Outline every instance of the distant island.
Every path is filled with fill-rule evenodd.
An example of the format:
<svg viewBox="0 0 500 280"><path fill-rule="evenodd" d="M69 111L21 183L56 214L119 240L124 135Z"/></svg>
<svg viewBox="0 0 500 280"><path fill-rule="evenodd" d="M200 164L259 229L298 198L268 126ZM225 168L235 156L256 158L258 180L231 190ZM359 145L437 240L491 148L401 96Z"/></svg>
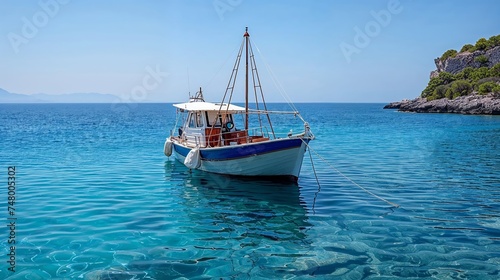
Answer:
<svg viewBox="0 0 500 280"><path fill-rule="evenodd" d="M117 101L120 97L113 95L109 94L91 93L81 93L59 94L60 95L40 93L31 95L12 93L0 88L0 103L112 103Z"/></svg>
<svg viewBox="0 0 500 280"><path fill-rule="evenodd" d="M411 100L405 100L388 104L383 109L396 109L407 112L434 113L484 114L489 115L500 115L500 34L487 39L482 38L477 41L475 45L467 44L463 46L459 52L452 49L445 52L439 57L434 60L437 69L431 72L429 83L418 98Z"/></svg>

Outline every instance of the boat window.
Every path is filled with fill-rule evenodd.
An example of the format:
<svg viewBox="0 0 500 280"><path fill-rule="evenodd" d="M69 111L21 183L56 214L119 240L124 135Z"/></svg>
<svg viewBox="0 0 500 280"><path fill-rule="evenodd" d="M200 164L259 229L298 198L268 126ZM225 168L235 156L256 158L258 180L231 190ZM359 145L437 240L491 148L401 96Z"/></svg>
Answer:
<svg viewBox="0 0 500 280"><path fill-rule="evenodd" d="M207 127L210 127L210 125L211 127L210 120L208 112L205 111L205 122L207 123Z"/></svg>
<svg viewBox="0 0 500 280"><path fill-rule="evenodd" d="M194 112L190 114L189 127L192 128L200 127L204 127L203 117L202 116L201 112Z"/></svg>
<svg viewBox="0 0 500 280"><path fill-rule="evenodd" d="M223 115L222 117L223 123L226 123L230 121L232 122L232 115L230 114L226 115Z"/></svg>
<svg viewBox="0 0 500 280"><path fill-rule="evenodd" d="M197 127L201 127L205 126L203 124L203 120L201 112L197 112L196 115L196 116Z"/></svg>
<svg viewBox="0 0 500 280"><path fill-rule="evenodd" d="M220 127L221 125L221 119L220 121L221 116L219 115L217 116L213 113L208 114L207 112L207 126L211 126L214 125L216 127Z"/></svg>
<svg viewBox="0 0 500 280"><path fill-rule="evenodd" d="M189 117L190 118L189 121L189 127L191 128L195 128L196 126L196 115L193 113L191 113Z"/></svg>
<svg viewBox="0 0 500 280"><path fill-rule="evenodd" d="M231 121L232 123L233 119L232 114L220 114L216 116L214 113L213 113L208 114L207 112L207 126L209 127L213 125L213 126L218 127L222 127L223 125L229 121Z"/></svg>

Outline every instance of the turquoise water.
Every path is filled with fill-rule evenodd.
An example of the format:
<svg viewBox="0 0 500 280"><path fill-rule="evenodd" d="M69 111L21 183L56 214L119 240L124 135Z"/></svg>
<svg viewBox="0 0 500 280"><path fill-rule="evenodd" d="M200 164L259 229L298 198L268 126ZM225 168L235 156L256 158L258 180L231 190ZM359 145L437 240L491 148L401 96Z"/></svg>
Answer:
<svg viewBox="0 0 500 280"><path fill-rule="evenodd" d="M318 138L311 143L313 160L320 186L316 181L308 153L297 185L265 181L249 181L199 172L190 172L180 163L163 155L163 143L175 121L175 112L170 104L145 104L130 106L120 111L108 104L0 104L0 181L5 183L0 195L3 224L7 224L7 166L16 166L16 260L14 273L8 270L9 228L2 226L0 279L175 279L181 277L189 279L270 279L394 279L402 277L425 279L498 279L500 275L500 117L444 114L412 114L380 109L383 104L296 104ZM396 208L364 191L340 175L318 157L315 152L365 189L400 206ZM283 104L273 104L270 109L283 109Z"/></svg>

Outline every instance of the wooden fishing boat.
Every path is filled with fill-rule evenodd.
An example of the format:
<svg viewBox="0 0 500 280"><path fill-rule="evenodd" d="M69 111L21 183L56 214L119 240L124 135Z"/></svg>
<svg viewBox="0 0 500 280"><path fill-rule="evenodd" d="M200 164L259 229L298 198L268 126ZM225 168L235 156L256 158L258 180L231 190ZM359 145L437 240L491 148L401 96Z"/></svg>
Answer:
<svg viewBox="0 0 500 280"><path fill-rule="evenodd" d="M209 172L238 176L281 177L297 180L299 175L303 160L309 141L314 138L308 123L304 121L297 110L289 111L271 111L267 109L250 41L247 28L225 93L221 103L205 102L201 88L187 103L175 104L178 115L182 116L183 122L171 132L165 143L164 148L165 155L169 156L173 154L190 169L197 169ZM298 117L303 121L303 132L296 134L288 133L283 137L278 136L270 119L273 114L287 115ZM239 66L243 51L245 52L245 106L239 106L231 103ZM249 104L249 66L251 71L255 101L251 108ZM238 125L238 115L241 119Z"/></svg>

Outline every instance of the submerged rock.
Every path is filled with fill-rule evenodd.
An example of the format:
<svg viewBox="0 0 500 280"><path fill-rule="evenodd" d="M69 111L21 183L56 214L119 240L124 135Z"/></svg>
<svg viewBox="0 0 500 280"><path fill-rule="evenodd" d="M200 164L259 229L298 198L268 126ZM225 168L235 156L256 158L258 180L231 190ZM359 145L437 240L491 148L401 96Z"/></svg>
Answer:
<svg viewBox="0 0 500 280"><path fill-rule="evenodd" d="M386 105L383 109L397 109L404 112L431 113L454 113L463 114L486 115L500 115L500 95L490 94L486 95L473 95L463 96L450 100L446 98L429 101L425 98L418 98L411 100L405 100L398 102L394 102Z"/></svg>

